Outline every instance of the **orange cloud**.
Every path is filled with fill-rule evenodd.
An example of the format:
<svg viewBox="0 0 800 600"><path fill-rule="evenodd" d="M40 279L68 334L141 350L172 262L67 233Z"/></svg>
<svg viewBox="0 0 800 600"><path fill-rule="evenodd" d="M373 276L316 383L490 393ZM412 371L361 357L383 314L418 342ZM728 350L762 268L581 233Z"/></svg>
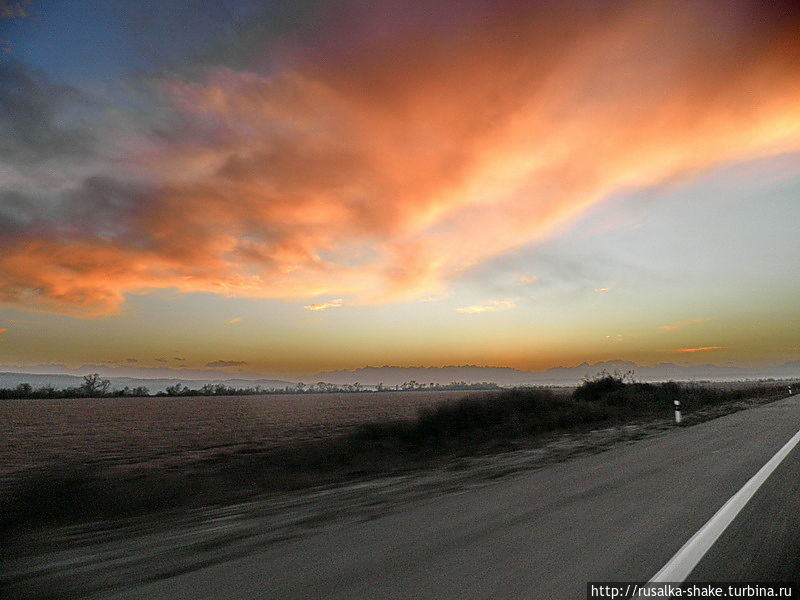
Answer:
<svg viewBox="0 0 800 600"><path fill-rule="evenodd" d="M4 333L8 331L6 328L0 328L0 334Z"/></svg>
<svg viewBox="0 0 800 600"><path fill-rule="evenodd" d="M716 350L727 349L726 347L712 346L707 347L685 348L678 349L674 351L678 352L685 353L690 353L710 351Z"/></svg>
<svg viewBox="0 0 800 600"><path fill-rule="evenodd" d="M518 3L464 18L445 31L398 27L392 34L357 42L372 19L383 19L382 3L364 4L357 25L345 18L336 33L269 74L214 68L198 81L168 80L162 87L178 113L179 126L153 143L155 149L130 161L157 183L112 225L59 228L6 240L0 253L0 302L77 315L100 315L118 312L126 294L164 288L246 297L303 299L337 295L365 304L443 294L450 279L484 261L546 236L618 190L646 186L722 164L800 149L800 77L797 9L732 1L723 12L715 1L696 1L680 8L654 0L610 6L604 3ZM326 45L344 44L348 49L337 53Z"/></svg>
<svg viewBox="0 0 800 600"><path fill-rule="evenodd" d="M237 317L238 318L233 318L227 321L226 324L236 324L241 322L242 320L241 318Z"/></svg>
<svg viewBox="0 0 800 600"><path fill-rule="evenodd" d="M338 308L343 306L343 299L336 299L326 302L308 305L302 307L307 310L314 311L322 311L327 310L333 308Z"/></svg>
<svg viewBox="0 0 800 600"><path fill-rule="evenodd" d="M476 314L480 313L502 311L512 309L516 307L516 302L509 300L495 300L479 305L474 305L457 308L456 311L466 314Z"/></svg>

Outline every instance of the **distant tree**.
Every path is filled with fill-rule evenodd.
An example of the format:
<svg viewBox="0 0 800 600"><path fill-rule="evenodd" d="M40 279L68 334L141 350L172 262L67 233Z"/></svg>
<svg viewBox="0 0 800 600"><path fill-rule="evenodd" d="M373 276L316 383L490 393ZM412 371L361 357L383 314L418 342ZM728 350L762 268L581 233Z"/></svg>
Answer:
<svg viewBox="0 0 800 600"><path fill-rule="evenodd" d="M109 380L101 378L98 373L83 376L83 382L80 388L81 392L88 397L98 397L107 395L111 384Z"/></svg>
<svg viewBox="0 0 800 600"><path fill-rule="evenodd" d="M165 391L168 396L178 396L187 394L189 392L189 388L186 386L182 386L178 383L166 387Z"/></svg>
<svg viewBox="0 0 800 600"><path fill-rule="evenodd" d="M27 398L31 396L33 392L32 386L28 383L22 383L17 386L15 390L17 394L18 394L20 398Z"/></svg>
<svg viewBox="0 0 800 600"><path fill-rule="evenodd" d="M42 387L38 390L42 397L49 398L55 398L59 395L58 391L51 385L47 385Z"/></svg>

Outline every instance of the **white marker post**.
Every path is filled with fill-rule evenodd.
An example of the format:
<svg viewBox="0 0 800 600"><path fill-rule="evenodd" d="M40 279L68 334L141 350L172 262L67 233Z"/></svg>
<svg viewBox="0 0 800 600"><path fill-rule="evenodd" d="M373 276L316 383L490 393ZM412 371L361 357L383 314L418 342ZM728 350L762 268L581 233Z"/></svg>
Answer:
<svg viewBox="0 0 800 600"><path fill-rule="evenodd" d="M680 405L680 401L678 400L674 400L675 412L675 422L676 424L680 424L682 419L681 414Z"/></svg>

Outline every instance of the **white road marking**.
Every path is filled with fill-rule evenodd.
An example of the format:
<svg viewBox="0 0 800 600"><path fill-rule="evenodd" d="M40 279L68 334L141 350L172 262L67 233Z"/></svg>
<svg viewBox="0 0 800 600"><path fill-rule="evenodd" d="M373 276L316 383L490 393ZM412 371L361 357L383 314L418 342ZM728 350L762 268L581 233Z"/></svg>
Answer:
<svg viewBox="0 0 800 600"><path fill-rule="evenodd" d="M702 528L698 530L650 581L650 583L673 582L683 582L710 548L770 475L790 452L800 443L800 430L733 496L729 499Z"/></svg>

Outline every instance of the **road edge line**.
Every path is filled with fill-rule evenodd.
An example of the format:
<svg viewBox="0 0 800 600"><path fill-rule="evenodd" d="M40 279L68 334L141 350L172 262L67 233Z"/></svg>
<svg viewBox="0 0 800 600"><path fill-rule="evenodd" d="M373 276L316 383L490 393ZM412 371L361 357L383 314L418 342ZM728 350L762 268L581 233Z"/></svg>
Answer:
<svg viewBox="0 0 800 600"><path fill-rule="evenodd" d="M683 582L711 547L767 479L784 459L800 442L800 431L797 431L789 440L758 472L748 480L740 490L735 494L693 535L648 583L676 582Z"/></svg>

